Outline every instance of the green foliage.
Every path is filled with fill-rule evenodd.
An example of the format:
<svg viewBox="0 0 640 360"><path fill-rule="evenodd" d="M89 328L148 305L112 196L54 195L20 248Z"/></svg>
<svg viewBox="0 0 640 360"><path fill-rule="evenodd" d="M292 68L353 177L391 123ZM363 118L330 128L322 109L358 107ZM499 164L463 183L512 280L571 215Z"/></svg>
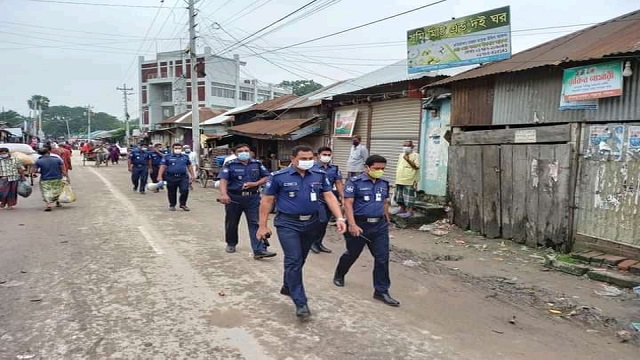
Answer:
<svg viewBox="0 0 640 360"><path fill-rule="evenodd" d="M6 111L0 112L0 122L7 122L9 127L21 127L24 123L25 117L12 110L8 110Z"/></svg>
<svg viewBox="0 0 640 360"><path fill-rule="evenodd" d="M38 108L38 104L40 105L40 109L42 110L46 110L49 108L50 100L48 97L40 95L34 95L29 99L27 101L28 105L31 110L34 110Z"/></svg>
<svg viewBox="0 0 640 360"><path fill-rule="evenodd" d="M87 133L88 127L88 121L85 107L51 106L47 111L43 112L43 129L46 135L56 138L59 137L66 137L67 133L67 127L66 123L68 120L70 134L83 134ZM91 113L91 131L102 130L113 130L122 128L124 124L114 116L101 112L95 113Z"/></svg>
<svg viewBox="0 0 640 360"><path fill-rule="evenodd" d="M324 86L312 80L302 80L286 81L286 80L277 85L280 86L291 87L295 95L302 96L313 92L322 88Z"/></svg>

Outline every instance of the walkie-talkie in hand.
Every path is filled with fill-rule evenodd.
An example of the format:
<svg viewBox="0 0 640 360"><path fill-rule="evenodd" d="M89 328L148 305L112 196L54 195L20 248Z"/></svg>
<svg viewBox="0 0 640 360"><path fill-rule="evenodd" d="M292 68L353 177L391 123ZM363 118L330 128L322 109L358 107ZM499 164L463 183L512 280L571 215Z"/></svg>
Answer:
<svg viewBox="0 0 640 360"><path fill-rule="evenodd" d="M267 247L271 246L270 245L269 241L267 240L271 237L271 233L267 233L264 237L260 239L265 245Z"/></svg>

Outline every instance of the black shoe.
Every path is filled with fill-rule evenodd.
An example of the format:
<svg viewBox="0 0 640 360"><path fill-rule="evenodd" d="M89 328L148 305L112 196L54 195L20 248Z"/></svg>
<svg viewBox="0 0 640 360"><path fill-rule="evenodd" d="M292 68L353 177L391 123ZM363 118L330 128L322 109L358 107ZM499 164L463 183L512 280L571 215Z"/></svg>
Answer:
<svg viewBox="0 0 640 360"><path fill-rule="evenodd" d="M327 253L332 253L332 250L326 247L322 244L318 244L317 246L320 252Z"/></svg>
<svg viewBox="0 0 640 360"><path fill-rule="evenodd" d="M174 206L170 206L169 209L169 211L173 211L172 212L176 211L176 208Z"/></svg>
<svg viewBox="0 0 640 360"><path fill-rule="evenodd" d="M228 245L226 248L226 252L229 253L235 253L236 251L236 246L232 245Z"/></svg>
<svg viewBox="0 0 640 360"><path fill-rule="evenodd" d="M189 212L190 210L190 208L189 207L185 205L181 205L180 208L184 211Z"/></svg>
<svg viewBox="0 0 640 360"><path fill-rule="evenodd" d="M287 287L283 286L282 286L280 290L280 294L287 296L291 296L290 291Z"/></svg>
<svg viewBox="0 0 640 360"><path fill-rule="evenodd" d="M147 193L145 191L141 191L140 193L141 195L145 195Z"/></svg>
<svg viewBox="0 0 640 360"><path fill-rule="evenodd" d="M374 293L374 294L373 298L377 300L381 301L390 306L394 307L398 307L400 306L400 302L394 299L388 294L382 294Z"/></svg>
<svg viewBox="0 0 640 360"><path fill-rule="evenodd" d="M338 287L344 287L345 285L344 277L334 276L333 283Z"/></svg>
<svg viewBox="0 0 640 360"><path fill-rule="evenodd" d="M262 250L264 251L259 251L254 253L254 259L258 260L259 259L275 257L278 254L274 252L270 252L266 250Z"/></svg>
<svg viewBox="0 0 640 360"><path fill-rule="evenodd" d="M311 313L307 305L296 305L296 316L300 318L308 318L311 314Z"/></svg>
<svg viewBox="0 0 640 360"><path fill-rule="evenodd" d="M133 192L137 192L138 191L137 186L134 186L133 188Z"/></svg>
<svg viewBox="0 0 640 360"><path fill-rule="evenodd" d="M313 243L310 249L313 253L318 254L321 252L321 251L318 245L314 243L314 245Z"/></svg>

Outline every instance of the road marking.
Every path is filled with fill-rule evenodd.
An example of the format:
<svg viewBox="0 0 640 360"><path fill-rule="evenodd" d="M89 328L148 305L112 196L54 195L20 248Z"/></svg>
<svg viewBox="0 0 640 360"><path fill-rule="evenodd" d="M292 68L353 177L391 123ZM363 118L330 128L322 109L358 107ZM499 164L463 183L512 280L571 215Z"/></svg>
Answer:
<svg viewBox="0 0 640 360"><path fill-rule="evenodd" d="M138 229L143 236L147 241L152 248L158 255L162 255L164 253L163 252L154 241L152 236L148 232L145 228L144 226L139 226Z"/></svg>
<svg viewBox="0 0 640 360"><path fill-rule="evenodd" d="M141 216L137 215L137 212L132 202L120 191L113 186L113 184L100 173L93 168L89 168L90 171L103 182L108 189L127 209L131 215L129 218L136 224L142 224L137 228L141 234L145 239L156 254L160 255L164 254L163 250L155 243L152 229Z"/></svg>

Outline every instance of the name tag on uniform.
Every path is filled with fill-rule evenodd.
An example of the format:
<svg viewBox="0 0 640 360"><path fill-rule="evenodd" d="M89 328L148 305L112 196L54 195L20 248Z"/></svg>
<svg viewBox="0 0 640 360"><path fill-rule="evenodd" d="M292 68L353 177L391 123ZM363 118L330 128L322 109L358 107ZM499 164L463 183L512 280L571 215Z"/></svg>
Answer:
<svg viewBox="0 0 640 360"><path fill-rule="evenodd" d="M310 199L312 202L316 202L318 200L317 198L317 194L315 192L311 192L310 195Z"/></svg>
<svg viewBox="0 0 640 360"><path fill-rule="evenodd" d="M376 193L375 196L375 201L379 202L382 201L382 194L380 193Z"/></svg>
<svg viewBox="0 0 640 360"><path fill-rule="evenodd" d="M370 201L370 196L368 195L364 195L363 198L364 201Z"/></svg>
<svg viewBox="0 0 640 360"><path fill-rule="evenodd" d="M294 192L289 192L288 194L290 198L294 198L296 195L296 193Z"/></svg>

